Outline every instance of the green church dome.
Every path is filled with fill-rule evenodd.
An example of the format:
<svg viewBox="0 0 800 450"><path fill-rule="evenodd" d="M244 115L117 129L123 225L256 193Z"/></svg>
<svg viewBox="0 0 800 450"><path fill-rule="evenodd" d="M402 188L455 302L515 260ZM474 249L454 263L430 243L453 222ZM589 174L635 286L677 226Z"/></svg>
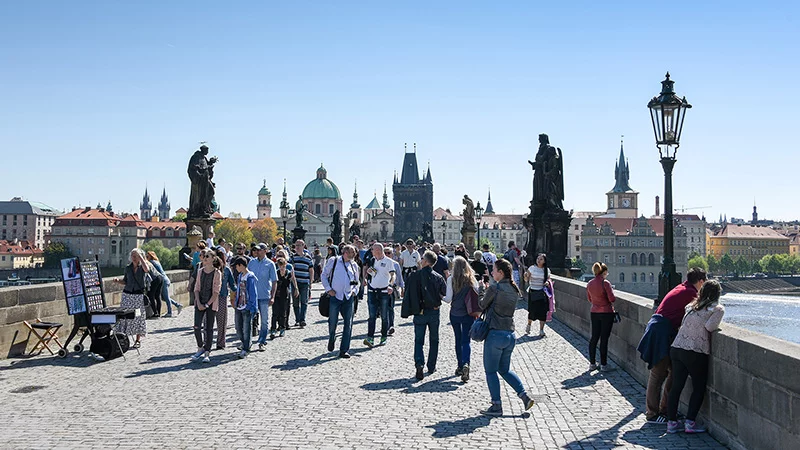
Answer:
<svg viewBox="0 0 800 450"><path fill-rule="evenodd" d="M264 180L264 184L262 188L260 189L258 194L261 195L271 195L271 194L269 190L266 186L266 180Z"/></svg>
<svg viewBox="0 0 800 450"><path fill-rule="evenodd" d="M327 179L327 170L321 165L317 172L317 177L306 185L302 193L303 199L331 199L340 200L341 198L340 192L338 188L334 183Z"/></svg>

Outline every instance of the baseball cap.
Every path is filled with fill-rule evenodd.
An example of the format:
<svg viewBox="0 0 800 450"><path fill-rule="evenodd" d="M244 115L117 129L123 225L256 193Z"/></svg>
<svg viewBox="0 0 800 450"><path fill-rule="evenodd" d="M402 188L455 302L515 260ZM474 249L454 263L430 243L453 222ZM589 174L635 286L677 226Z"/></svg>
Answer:
<svg viewBox="0 0 800 450"><path fill-rule="evenodd" d="M266 243L261 242L263 243L260 243L255 247L261 250L268 250L269 248Z"/></svg>

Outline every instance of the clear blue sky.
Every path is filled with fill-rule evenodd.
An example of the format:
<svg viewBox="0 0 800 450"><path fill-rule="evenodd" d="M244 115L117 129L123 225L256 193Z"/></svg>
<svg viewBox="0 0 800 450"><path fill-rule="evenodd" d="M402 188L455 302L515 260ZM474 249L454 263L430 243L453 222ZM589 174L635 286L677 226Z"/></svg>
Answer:
<svg viewBox="0 0 800 450"><path fill-rule="evenodd" d="M604 210L622 134L631 169L631 186L640 192L640 211L649 216L654 212L653 197L663 194L663 179L646 104L659 90L665 71L670 70L678 91L694 105L687 118L675 173L675 206L700 207L707 217L749 217L755 198L762 218L798 219L796 114L800 29L796 2L570 2L538 7L537 2L321 2L80 2L16 2L0 6L0 131L5 169L0 179L0 200L20 196L61 208L111 201L117 211L137 211L145 185L159 193L165 185L174 210L188 203L187 160L202 139L220 159L216 173L217 198L225 215L232 211L255 216L256 194L265 177L277 208L284 176L293 201L322 161L349 205L356 177L362 206L384 185L401 166L404 142L416 142L422 168L430 161L436 205L460 210L463 193L484 203L489 186L498 212L524 212L530 200L532 172L526 161L534 157L538 133L546 132L565 157L566 208Z"/></svg>

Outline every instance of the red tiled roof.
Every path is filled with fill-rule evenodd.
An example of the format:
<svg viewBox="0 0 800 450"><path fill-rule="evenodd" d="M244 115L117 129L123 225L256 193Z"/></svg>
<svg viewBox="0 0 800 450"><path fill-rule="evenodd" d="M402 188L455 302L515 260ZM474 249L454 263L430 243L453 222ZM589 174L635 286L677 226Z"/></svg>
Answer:
<svg viewBox="0 0 800 450"><path fill-rule="evenodd" d="M506 228L504 229L521 229L523 221L524 215L518 214L491 214L482 216L481 221L481 229L493 229L497 227L496 229L502 229L502 225L505 224ZM517 225L517 228L513 228L513 225Z"/></svg>
<svg viewBox="0 0 800 450"><path fill-rule="evenodd" d="M163 221L153 222L147 221L149 222L142 222L143 226L149 229L155 229L164 230L170 228L177 230L183 229L187 228L185 222L179 221Z"/></svg>
<svg viewBox="0 0 800 450"><path fill-rule="evenodd" d="M144 227L145 222L141 221L136 214L132 214L123 218L118 222L117 226L122 227Z"/></svg>
<svg viewBox="0 0 800 450"><path fill-rule="evenodd" d="M768 227L736 224L727 224L724 228L715 234L714 237L742 238L753 239L782 239L789 240L789 237L781 234L774 230Z"/></svg>
<svg viewBox="0 0 800 450"><path fill-rule="evenodd" d="M674 219L683 220L696 221L700 221L701 219L698 215L694 214L673 214Z"/></svg>
<svg viewBox="0 0 800 450"><path fill-rule="evenodd" d="M37 248L28 241L20 241L16 245L11 242L3 240L0 240L0 253L13 254L13 255L26 256L43 255L44 251Z"/></svg>
<svg viewBox="0 0 800 450"><path fill-rule="evenodd" d="M664 223L663 219L657 219L653 218L647 219L640 218L636 219L632 218L609 218L597 217L593 219L596 225L601 228L604 224L608 223L614 231L616 235L627 235L634 227L634 222L637 220L646 220L657 236L663 236L664 232Z"/></svg>
<svg viewBox="0 0 800 450"><path fill-rule="evenodd" d="M455 215L448 211L443 208L439 207L434 210L433 214L434 220L462 220L462 217Z"/></svg>
<svg viewBox="0 0 800 450"><path fill-rule="evenodd" d="M83 208L85 209L76 209L56 218L53 225L55 226L74 225L114 226L120 221L120 217L111 212L101 209Z"/></svg>

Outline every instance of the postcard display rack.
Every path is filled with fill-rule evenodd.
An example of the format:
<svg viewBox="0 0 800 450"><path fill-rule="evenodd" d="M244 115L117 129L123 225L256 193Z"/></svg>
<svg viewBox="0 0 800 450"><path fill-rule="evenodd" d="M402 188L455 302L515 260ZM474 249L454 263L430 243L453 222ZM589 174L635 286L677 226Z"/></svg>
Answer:
<svg viewBox="0 0 800 450"><path fill-rule="evenodd" d="M62 275L65 292L68 314L73 316L74 323L73 328L63 347L58 354L62 358L67 357L69 344L79 331L83 332L78 344L73 347L74 351L80 353L85 349L83 342L90 333L92 312L100 311L106 309L106 302L102 284L102 278L98 262L94 261L80 262L79 258L70 258L61 260Z"/></svg>

